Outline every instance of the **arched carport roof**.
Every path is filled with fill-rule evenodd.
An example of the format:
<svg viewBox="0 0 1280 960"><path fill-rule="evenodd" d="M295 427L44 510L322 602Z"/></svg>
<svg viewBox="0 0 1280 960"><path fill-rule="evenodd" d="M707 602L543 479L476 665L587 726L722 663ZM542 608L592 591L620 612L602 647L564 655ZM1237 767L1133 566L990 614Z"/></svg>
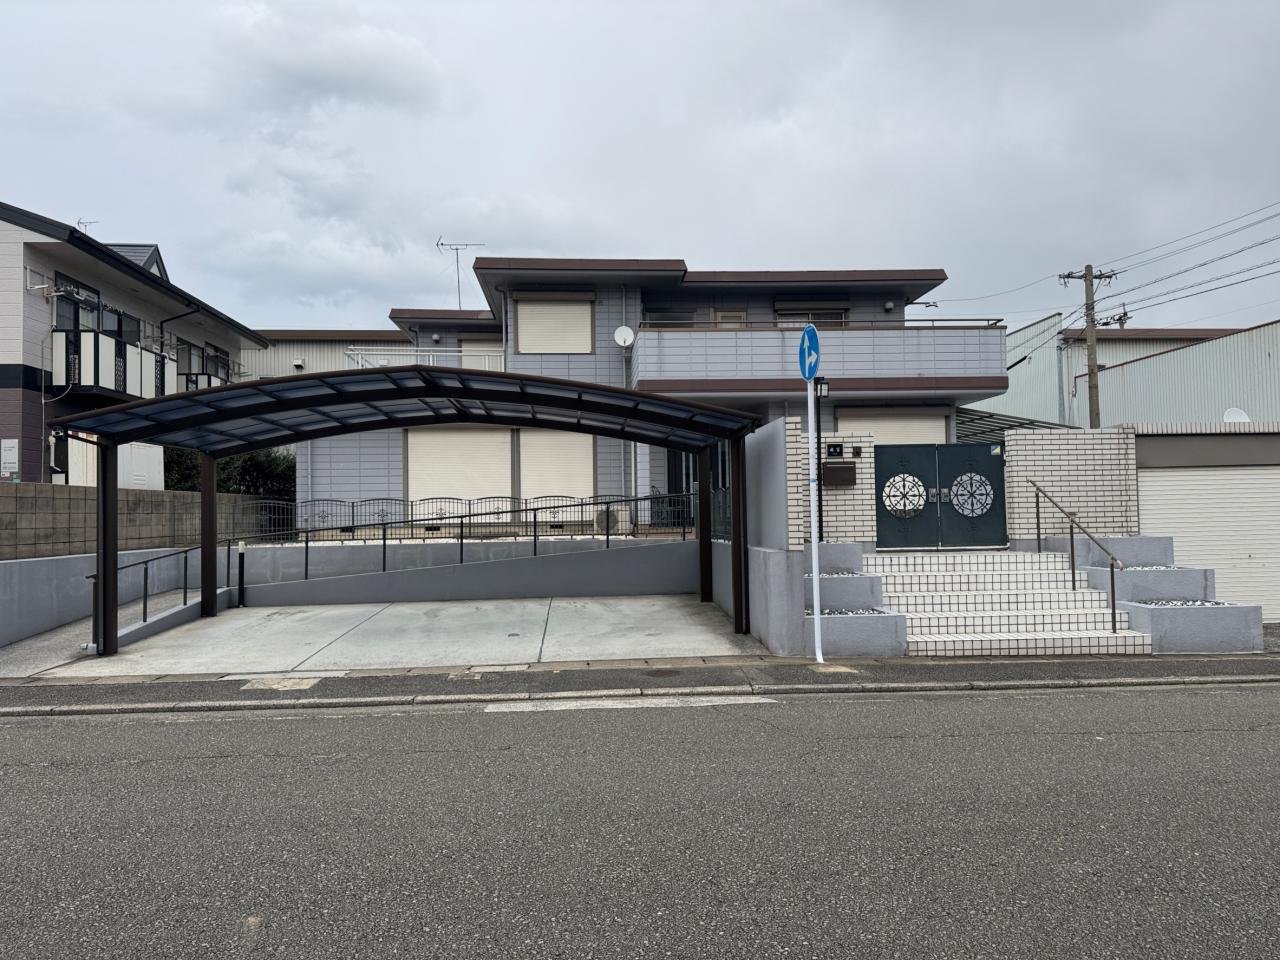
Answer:
<svg viewBox="0 0 1280 960"><path fill-rule="evenodd" d="M414 365L371 369L356 369L258 380L122 404L51 420L51 427L96 435L99 441L115 444L143 442L191 449L219 458L264 448L342 434L388 428L454 424L536 427L582 432L692 452L725 440L738 439L758 427L759 419L741 411L598 384L517 373Z"/></svg>

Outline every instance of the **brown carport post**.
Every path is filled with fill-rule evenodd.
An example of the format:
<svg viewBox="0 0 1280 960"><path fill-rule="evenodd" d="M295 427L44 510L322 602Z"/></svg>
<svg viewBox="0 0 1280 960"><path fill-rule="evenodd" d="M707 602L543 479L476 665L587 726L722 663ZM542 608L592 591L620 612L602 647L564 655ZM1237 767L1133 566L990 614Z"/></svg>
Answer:
<svg viewBox="0 0 1280 960"><path fill-rule="evenodd" d="M119 547L118 536L118 467L117 448L114 443L99 440L97 452L97 502L96 611L100 640L99 654L114 655L118 650L119 597L118 590Z"/></svg>
<svg viewBox="0 0 1280 960"><path fill-rule="evenodd" d="M200 571L201 599L200 616L213 617L217 615L217 495L216 487L217 463L211 455L200 454Z"/></svg>
<svg viewBox="0 0 1280 960"><path fill-rule="evenodd" d="M741 436L730 441L730 460L731 566L734 627L736 634L748 634L750 629L749 606L749 590L747 580L747 549L745 469L745 441Z"/></svg>
<svg viewBox="0 0 1280 960"><path fill-rule="evenodd" d="M711 528L712 520L711 483L713 446L705 446L698 453L698 482L697 525L700 589L700 602L709 602L713 601L712 534ZM679 455L674 451L669 451L668 456Z"/></svg>

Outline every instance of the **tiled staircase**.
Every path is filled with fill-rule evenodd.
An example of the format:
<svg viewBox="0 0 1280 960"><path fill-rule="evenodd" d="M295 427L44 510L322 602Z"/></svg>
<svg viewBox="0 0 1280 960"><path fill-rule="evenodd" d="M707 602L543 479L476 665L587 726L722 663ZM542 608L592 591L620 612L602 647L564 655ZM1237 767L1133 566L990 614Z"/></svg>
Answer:
<svg viewBox="0 0 1280 960"><path fill-rule="evenodd" d="M1072 590L1068 558L1063 554L1041 554L1004 551L880 553L864 559L864 572L881 576L885 608L906 615L908 655L932 657L1097 654L1150 654L1150 636L1129 630L1125 612L1117 613L1118 632L1112 633L1109 599L1105 592L1086 589L1083 573L1077 574L1078 590Z"/></svg>

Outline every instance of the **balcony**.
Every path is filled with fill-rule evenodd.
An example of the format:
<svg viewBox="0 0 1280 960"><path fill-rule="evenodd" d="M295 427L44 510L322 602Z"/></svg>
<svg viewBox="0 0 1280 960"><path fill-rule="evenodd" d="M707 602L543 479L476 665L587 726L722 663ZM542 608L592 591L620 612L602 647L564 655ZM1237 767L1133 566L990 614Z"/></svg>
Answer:
<svg viewBox="0 0 1280 960"><path fill-rule="evenodd" d="M501 350L406 347L369 348L365 347L351 347L346 352L353 368L369 368L414 365L422 365L476 369L501 372L505 370L505 355Z"/></svg>
<svg viewBox="0 0 1280 960"><path fill-rule="evenodd" d="M97 389L126 396L148 399L186 389L180 386L175 361L163 353L95 331L55 330L52 334L52 366L51 383L55 387Z"/></svg>
<svg viewBox="0 0 1280 960"><path fill-rule="evenodd" d="M965 402L1000 394L1007 388L1004 327L972 323L919 324L898 322L842 324L819 330L822 348L821 373L836 391L873 398L945 398ZM634 388L676 394L734 394L790 393L803 391L796 358L800 330L771 326L734 327L642 325L633 348L631 384Z"/></svg>

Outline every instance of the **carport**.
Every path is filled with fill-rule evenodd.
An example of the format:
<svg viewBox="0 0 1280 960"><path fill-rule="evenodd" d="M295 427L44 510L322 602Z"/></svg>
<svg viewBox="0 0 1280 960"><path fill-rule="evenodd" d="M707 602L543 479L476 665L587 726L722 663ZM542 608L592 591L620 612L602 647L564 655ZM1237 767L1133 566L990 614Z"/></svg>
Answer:
<svg viewBox="0 0 1280 960"><path fill-rule="evenodd" d="M711 484L713 450L720 442L729 444L731 589L735 633L749 633L746 561L744 437L759 425L758 418L740 411L638 391L525 374L414 365L373 370L358 369L266 379L123 404L49 421L51 427L97 445L97 617L101 655L118 652L118 592L117 453L119 445L141 442L192 449L201 455L201 617L215 617L218 609L216 460L260 449L338 435L390 428L456 424L526 427L572 431L653 445L698 456L699 491L697 512L700 600L712 601Z"/></svg>

